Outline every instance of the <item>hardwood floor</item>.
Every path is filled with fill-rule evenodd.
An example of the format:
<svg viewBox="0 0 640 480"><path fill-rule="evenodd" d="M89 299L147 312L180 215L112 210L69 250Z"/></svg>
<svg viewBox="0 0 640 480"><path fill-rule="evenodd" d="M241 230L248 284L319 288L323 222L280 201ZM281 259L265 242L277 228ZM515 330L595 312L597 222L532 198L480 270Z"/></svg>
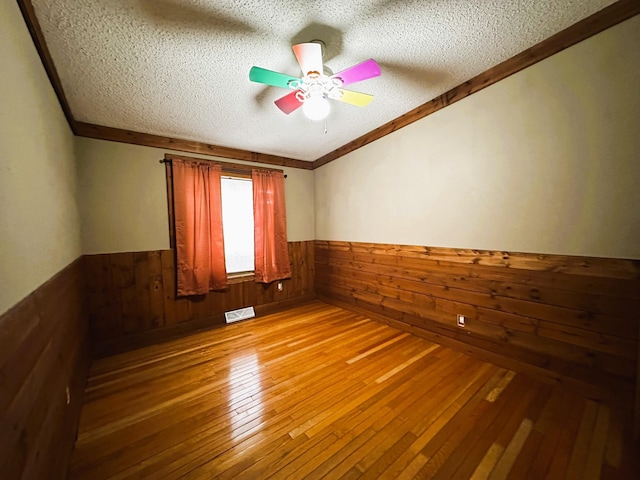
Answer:
<svg viewBox="0 0 640 480"><path fill-rule="evenodd" d="M342 309L316 302L302 307L96 361L91 370L70 477L74 479L175 478L397 478L549 479L632 478L628 424L624 412L476 359Z"/></svg>

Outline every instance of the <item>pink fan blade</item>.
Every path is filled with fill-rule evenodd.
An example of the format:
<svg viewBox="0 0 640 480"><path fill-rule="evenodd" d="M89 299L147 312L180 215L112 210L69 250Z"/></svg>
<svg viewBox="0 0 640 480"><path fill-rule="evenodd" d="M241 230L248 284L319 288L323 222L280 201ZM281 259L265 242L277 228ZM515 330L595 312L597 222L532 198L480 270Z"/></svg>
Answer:
<svg viewBox="0 0 640 480"><path fill-rule="evenodd" d="M301 103L296 96L297 90L296 90L280 98L274 102L279 109L287 115L294 111L302 105L302 101Z"/></svg>
<svg viewBox="0 0 640 480"><path fill-rule="evenodd" d="M323 74L322 49L321 45L317 43L301 43L293 46L293 50L297 60L302 70L303 76L305 76L311 72L318 72L318 74Z"/></svg>
<svg viewBox="0 0 640 480"><path fill-rule="evenodd" d="M348 68L332 76L332 78L337 78L341 80L343 85L347 85L361 81L381 75L381 71L379 66L376 61L372 59L367 60Z"/></svg>

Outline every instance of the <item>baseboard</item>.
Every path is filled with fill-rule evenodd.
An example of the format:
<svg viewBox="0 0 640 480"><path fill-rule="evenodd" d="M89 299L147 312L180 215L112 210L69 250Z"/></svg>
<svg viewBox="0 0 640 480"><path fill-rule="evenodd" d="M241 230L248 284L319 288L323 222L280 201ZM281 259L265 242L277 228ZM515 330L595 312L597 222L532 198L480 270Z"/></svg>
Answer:
<svg viewBox="0 0 640 480"><path fill-rule="evenodd" d="M320 301L361 314L371 319L436 343L467 354L481 360L512 370L523 373L535 379L545 383L564 387L572 391L583 395L593 400L627 410L632 412L631 398L627 391L623 396L618 392L609 391L596 386L570 377L554 374L550 371L479 348L454 339L425 330L395 319L389 318L354 305L320 294L316 296Z"/></svg>
<svg viewBox="0 0 640 480"><path fill-rule="evenodd" d="M135 334L115 339L98 342L92 345L92 351L94 358L101 358L159 343L166 342L202 331L225 327L224 313L215 315L159 329ZM254 307L257 317L294 307L310 302L316 299L315 293L261 305Z"/></svg>

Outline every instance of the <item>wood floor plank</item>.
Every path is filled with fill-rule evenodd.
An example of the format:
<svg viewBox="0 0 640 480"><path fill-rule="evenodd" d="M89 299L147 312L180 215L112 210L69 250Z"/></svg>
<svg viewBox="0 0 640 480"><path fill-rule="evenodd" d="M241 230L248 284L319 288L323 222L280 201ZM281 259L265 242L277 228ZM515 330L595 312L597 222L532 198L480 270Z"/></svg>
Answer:
<svg viewBox="0 0 640 480"><path fill-rule="evenodd" d="M376 378L375 382L379 384L385 381L402 370L420 359L439 347L435 345L426 349L415 355L411 358L384 374L377 378Z"/></svg>
<svg viewBox="0 0 640 480"><path fill-rule="evenodd" d="M496 443L493 443L474 471L469 480L486 480L489 476L502 455L504 451L504 447Z"/></svg>
<svg viewBox="0 0 640 480"><path fill-rule="evenodd" d="M567 417L566 422L561 431L557 446L551 459L549 459L549 466L544 478L550 480L558 478L564 478L570 459L571 453L581 421L586 404L584 399L581 398L573 400L571 408Z"/></svg>
<svg viewBox="0 0 640 480"><path fill-rule="evenodd" d="M391 408L393 413L405 411L407 402L411 402L411 395L416 393L415 386L403 379L399 379L387 387L384 395L380 394L376 402L367 407L367 409ZM338 470L332 470L334 465L345 459L348 455L353 455L356 450L361 447L365 440L365 435L361 435L347 446L336 453L320 467L313 472L314 478L323 478L331 470L331 476L339 477ZM424 400L420 402L422 406L421 410L433 410L433 406L448 397L447 392L442 390L435 392L431 389L426 388L422 390ZM441 378L453 373L458 366L453 363L447 364L443 362L443 366L434 366L424 371L424 381L428 380L427 376L432 377L437 375ZM423 420L427 420L428 414L422 414L420 419L414 422L414 428ZM421 377L416 374L416 380L420 381Z"/></svg>
<svg viewBox="0 0 640 480"><path fill-rule="evenodd" d="M348 360L347 363L350 364L354 363L385 348L390 345L395 343L408 335L408 333L404 333L396 336L383 343L372 348Z"/></svg>
<svg viewBox="0 0 640 480"><path fill-rule="evenodd" d="M592 401L588 401L584 411L579 430L576 437L565 478L569 480L574 479L582 479L584 475L584 470L593 434L598 407L597 403Z"/></svg>
<svg viewBox="0 0 640 480"><path fill-rule="evenodd" d="M403 450L407 450L417 439L417 435L413 430L420 432L420 425L427 420L430 414L438 403L442 402L446 397L450 396L453 390L459 388L454 382L453 384L438 391L434 389L424 389L421 394L414 391L412 396L407 397L400 403L396 405L396 411L406 412L396 417L404 421L411 429L403 435L404 429L394 434L390 435L385 439L386 445L393 445L381 456L379 451L371 451L357 464L366 476L373 478L384 475L390 476L389 468L402 456ZM434 377L438 374L436 367L428 373L433 373ZM449 369L449 374L440 378L448 378L451 374ZM403 445L407 448L400 449L399 445Z"/></svg>
<svg viewBox="0 0 640 480"><path fill-rule="evenodd" d="M605 458L605 463L617 469L621 468L624 444L624 424L623 415L620 410L615 409L610 412L610 422L609 435L606 443Z"/></svg>
<svg viewBox="0 0 640 480"><path fill-rule="evenodd" d="M155 479L406 478L575 478L623 475L631 462L624 428L627 413L477 359L343 309L317 302L299 307L97 360L92 366L79 431L69 475L70 480L151 478Z"/></svg>
<svg viewBox="0 0 640 480"><path fill-rule="evenodd" d="M484 398L500 381L507 372L503 369L497 368L478 391L474 390L474 394L460 402L454 402L437 421L426 430L409 449L415 455L413 460L399 476L399 478L407 479L426 475L425 465L429 462L432 456L447 440L450 436L455 434L459 428L464 428L465 424L479 417L489 408L490 404Z"/></svg>
<svg viewBox="0 0 640 480"><path fill-rule="evenodd" d="M488 402L488 407L484 414L478 416L466 426L458 429L432 456L430 460L423 469L424 474L433 475L433 479L445 479L452 478L467 456L468 452L472 450L476 444L484 438L489 438L493 435L491 431L497 423L506 421L505 415L500 415L506 405L517 403L524 397L529 400L532 395L529 384L522 378L516 378L502 393L495 402ZM477 435L467 434L473 430L477 431Z"/></svg>
<svg viewBox="0 0 640 480"><path fill-rule="evenodd" d="M464 458L456 462L459 464L455 472L456 476L462 478L471 476L476 466L490 448L493 441L506 448L510 439L520 424L523 419L530 419L534 416L538 405L545 397L546 393L544 389L538 389L536 385L530 385L526 392L513 400L510 404L510 411L498 416L489 426L475 444L464 453Z"/></svg>
<svg viewBox="0 0 640 480"><path fill-rule="evenodd" d="M514 371L508 371L499 383L489 393L485 399L490 402L495 402L496 400L502 392L508 385L515 375Z"/></svg>
<svg viewBox="0 0 640 480"><path fill-rule="evenodd" d="M515 461L533 428L533 424L530 420L525 418L520 425L513 438L505 450L503 454L490 475L490 480L501 480L506 479Z"/></svg>
<svg viewBox="0 0 640 480"><path fill-rule="evenodd" d="M519 478L527 478L532 480L545 478L551 462L558 447L562 433L567 427L568 419L572 410L575 406L569 394L563 395L557 408L552 412L547 413L543 412L538 420L534 425L534 433L537 435L531 434L530 439L540 439L540 443L535 450L531 450L531 460L523 464L523 467L517 470L526 472L527 473ZM541 441L546 438L544 445Z"/></svg>
<svg viewBox="0 0 640 480"><path fill-rule="evenodd" d="M585 467L585 471L584 480L591 480L600 478L600 474L601 470L609 425L609 407L600 404L595 424L593 435Z"/></svg>
<svg viewBox="0 0 640 480"><path fill-rule="evenodd" d="M544 440L544 435L539 431L532 429L525 441L511 468L506 477L509 480L519 480L527 478L542 478L540 477L532 476L533 472L531 466L537 457L538 459L538 453Z"/></svg>
<svg viewBox="0 0 640 480"><path fill-rule="evenodd" d="M426 462L426 458L420 452L431 440L434 436L440 432L457 413L463 405L467 404L488 383L495 374L497 367L490 368L480 368L476 374L471 374L464 385L460 385L455 394L447 396L446 400L440 401L432 407L430 415L425 416L424 420L411 428L417 437L416 441L388 468L386 473L393 478L412 478Z"/></svg>

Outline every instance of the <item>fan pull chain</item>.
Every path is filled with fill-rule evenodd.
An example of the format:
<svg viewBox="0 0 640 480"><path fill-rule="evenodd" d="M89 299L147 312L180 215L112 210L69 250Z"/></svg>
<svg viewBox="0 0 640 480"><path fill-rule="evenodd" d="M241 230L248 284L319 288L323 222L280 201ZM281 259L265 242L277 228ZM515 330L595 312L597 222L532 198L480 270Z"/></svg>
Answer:
<svg viewBox="0 0 640 480"><path fill-rule="evenodd" d="M325 117L324 124L324 134L326 135L328 133L327 128L327 121Z"/></svg>

